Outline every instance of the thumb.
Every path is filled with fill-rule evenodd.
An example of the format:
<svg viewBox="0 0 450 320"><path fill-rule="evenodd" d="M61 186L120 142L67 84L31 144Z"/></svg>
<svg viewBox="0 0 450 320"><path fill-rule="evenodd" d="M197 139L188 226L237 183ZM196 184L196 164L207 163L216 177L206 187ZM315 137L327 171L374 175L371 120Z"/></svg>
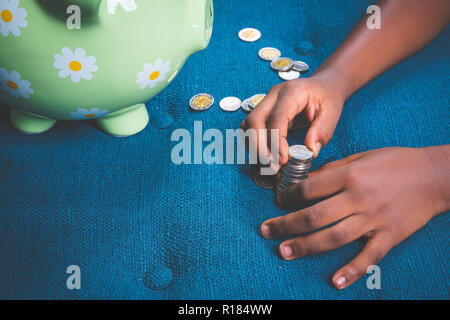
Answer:
<svg viewBox="0 0 450 320"><path fill-rule="evenodd" d="M322 148L331 140L340 117L341 112L341 108L325 108L321 107L319 111L316 115L307 134L305 141L305 145L314 152L314 157L317 157Z"/></svg>

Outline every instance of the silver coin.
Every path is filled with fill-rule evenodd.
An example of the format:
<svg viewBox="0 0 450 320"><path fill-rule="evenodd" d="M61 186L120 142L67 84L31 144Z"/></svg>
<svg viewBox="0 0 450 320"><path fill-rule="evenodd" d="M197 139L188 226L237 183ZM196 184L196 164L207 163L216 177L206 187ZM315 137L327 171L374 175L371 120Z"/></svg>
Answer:
<svg viewBox="0 0 450 320"><path fill-rule="evenodd" d="M287 71L291 69L293 64L293 61L289 58L284 57L280 57L272 61L270 66L271 66L272 69L276 71Z"/></svg>
<svg viewBox="0 0 450 320"><path fill-rule="evenodd" d="M288 81L298 79L300 76L300 72L293 70L289 70L291 71L282 71L278 72L279 77L283 80Z"/></svg>
<svg viewBox="0 0 450 320"><path fill-rule="evenodd" d="M275 48L271 47L266 47L259 50L258 55L260 58L266 61L273 61L273 60L278 58L281 57L281 51Z"/></svg>
<svg viewBox="0 0 450 320"><path fill-rule="evenodd" d="M290 155L293 159L300 160L309 160L313 158L313 152L303 145L294 145L289 147L289 157Z"/></svg>
<svg viewBox="0 0 450 320"><path fill-rule="evenodd" d="M246 28L239 31L238 36L240 39L241 40L247 42L253 42L258 41L261 37L261 32L258 30L254 28Z"/></svg>
<svg viewBox="0 0 450 320"><path fill-rule="evenodd" d="M304 145L292 145L289 150L289 154L290 158L287 164L282 167L280 171L280 179L277 187L276 188L276 192L279 193L285 189L290 185L298 183L307 178L310 170L313 157L313 153Z"/></svg>
<svg viewBox="0 0 450 320"><path fill-rule="evenodd" d="M250 112L254 109L251 109L249 105L250 101L250 98L245 100L242 103L241 108L246 112Z"/></svg>
<svg viewBox="0 0 450 320"><path fill-rule="evenodd" d="M239 98L235 97L227 97L225 98L224 98L220 101L219 106L222 110L229 112L233 112L241 108L242 102Z"/></svg>
<svg viewBox="0 0 450 320"><path fill-rule="evenodd" d="M292 69L301 73L310 71L309 70L309 65L302 61L294 61L293 64Z"/></svg>
<svg viewBox="0 0 450 320"><path fill-rule="evenodd" d="M189 103L190 108L196 111L203 111L207 110L213 106L214 102L214 98L212 95L205 93L200 93L202 94L198 94L191 98L190 102Z"/></svg>
<svg viewBox="0 0 450 320"><path fill-rule="evenodd" d="M273 189L277 182L276 176L268 176L262 175L258 172L253 175L253 180L256 185L261 188L266 189Z"/></svg>

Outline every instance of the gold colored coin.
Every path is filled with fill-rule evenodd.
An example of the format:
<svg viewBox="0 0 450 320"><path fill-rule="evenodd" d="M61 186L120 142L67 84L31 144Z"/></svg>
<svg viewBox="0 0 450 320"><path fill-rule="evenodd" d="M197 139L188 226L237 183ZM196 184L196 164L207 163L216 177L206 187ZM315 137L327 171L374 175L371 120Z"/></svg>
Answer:
<svg viewBox="0 0 450 320"><path fill-rule="evenodd" d="M193 102L193 105L198 108L204 108L208 106L211 102L211 99L209 97L205 96L201 96L196 98L195 98Z"/></svg>
<svg viewBox="0 0 450 320"><path fill-rule="evenodd" d="M256 97L252 98L251 103L252 101L252 105L256 107L265 97L265 95L257 95L259 96L254 96Z"/></svg>
<svg viewBox="0 0 450 320"><path fill-rule="evenodd" d="M288 71L292 68L293 62L290 58L289 58L284 57L273 60L271 63L271 68L276 71Z"/></svg>
<svg viewBox="0 0 450 320"><path fill-rule="evenodd" d="M212 95L204 93L195 96L191 99L189 104L192 109L197 111L201 111L209 109L214 103L214 99Z"/></svg>
<svg viewBox="0 0 450 320"><path fill-rule="evenodd" d="M285 59L281 59L275 62L274 61L274 66L278 68L284 68L290 65L290 63L291 63L289 59L283 58Z"/></svg>

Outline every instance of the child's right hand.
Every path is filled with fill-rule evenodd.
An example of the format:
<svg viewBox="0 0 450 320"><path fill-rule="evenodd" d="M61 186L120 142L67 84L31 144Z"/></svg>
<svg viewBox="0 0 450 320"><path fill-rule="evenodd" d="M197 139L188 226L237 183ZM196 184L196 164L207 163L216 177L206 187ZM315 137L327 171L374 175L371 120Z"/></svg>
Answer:
<svg viewBox="0 0 450 320"><path fill-rule="evenodd" d="M261 148L266 148L266 150L259 150L261 154L266 154L270 155L270 141L265 137L265 133L258 130L262 129L279 129L280 141L279 140L280 165L287 163L289 147L287 140L288 129L294 124L296 116L302 113L311 124L304 144L311 149L316 157L320 151L331 139L341 114L342 109L345 99L339 86L339 79L329 75L319 74L308 78L288 81L274 86L268 93L264 100L251 112L241 125L241 129L245 130L250 129L256 129L258 136L257 142Z"/></svg>

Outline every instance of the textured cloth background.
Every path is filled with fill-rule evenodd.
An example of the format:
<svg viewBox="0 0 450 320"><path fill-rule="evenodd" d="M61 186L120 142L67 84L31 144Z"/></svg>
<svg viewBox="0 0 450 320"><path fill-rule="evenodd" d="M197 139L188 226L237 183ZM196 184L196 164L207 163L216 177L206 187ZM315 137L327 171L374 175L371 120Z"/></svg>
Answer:
<svg viewBox="0 0 450 320"><path fill-rule="evenodd" d="M270 1L215 0L215 27L212 41L208 49L192 57L172 84L148 105L149 111L167 107L176 120L171 129L159 130L150 126L139 135L124 139L117 139L104 134L88 122L58 122L53 129L42 135L28 136L17 133L9 126L6 108L0 108L0 298L34 298L215 299L374 299L449 298L449 215L443 214L395 248L380 264L382 272L382 290L367 290L365 277L344 291L334 290L328 282L332 274L361 250L362 244L357 242L335 251L287 262L276 256L278 241L263 240L259 235L259 224L266 219L287 213L274 205L272 192L255 187L249 175L248 165L199 165L177 166L170 162L170 152L175 143L170 142L171 132L177 128L187 128L192 132L194 119L203 121L203 128L237 128L246 115L242 112L224 113L217 105L202 114L188 111L188 100L196 93L209 92L219 99L234 94L243 99L266 91L280 80L267 63L258 59L257 52L263 46L277 46L286 56L307 61L313 71L331 54L366 10L369 1L296 0ZM389 146L420 147L450 143L449 63L450 33L448 28L424 50L369 84L348 101L332 142L324 148L313 168L360 151ZM66 267L73 264L80 265L82 273L82 289L70 291L66 287ZM238 41L237 32L247 26L259 28L264 36L259 42L250 44ZM307 57L300 56L293 50L304 41L310 41L315 47L314 53ZM304 131L290 134L291 142L303 143Z"/></svg>

